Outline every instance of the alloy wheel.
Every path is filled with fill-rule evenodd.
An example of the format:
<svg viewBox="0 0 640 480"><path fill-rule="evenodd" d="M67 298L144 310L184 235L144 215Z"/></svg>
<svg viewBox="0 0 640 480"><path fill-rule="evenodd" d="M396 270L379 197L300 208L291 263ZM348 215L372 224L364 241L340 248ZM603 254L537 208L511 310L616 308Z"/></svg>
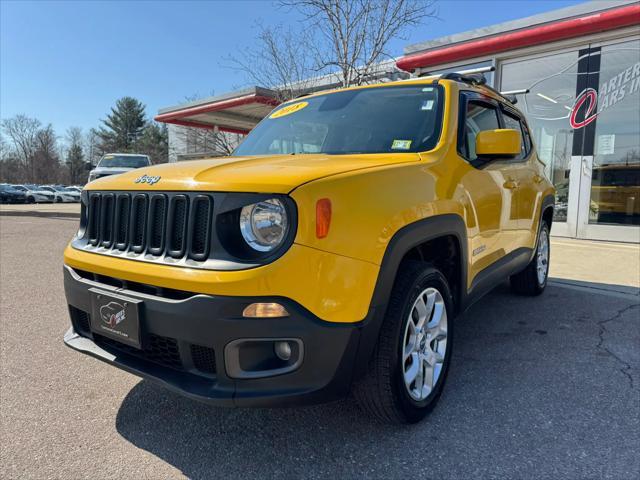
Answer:
<svg viewBox="0 0 640 480"><path fill-rule="evenodd" d="M537 251L537 260L536 264L538 284L544 285L548 271L549 253L549 239L547 231L544 227L540 233L539 243Z"/></svg>
<svg viewBox="0 0 640 480"><path fill-rule="evenodd" d="M442 372L447 348L447 315L445 302L441 294L437 289L430 287L421 292L412 306L405 329L403 343L402 364L404 384L411 398L417 401L425 400L434 388Z"/></svg>

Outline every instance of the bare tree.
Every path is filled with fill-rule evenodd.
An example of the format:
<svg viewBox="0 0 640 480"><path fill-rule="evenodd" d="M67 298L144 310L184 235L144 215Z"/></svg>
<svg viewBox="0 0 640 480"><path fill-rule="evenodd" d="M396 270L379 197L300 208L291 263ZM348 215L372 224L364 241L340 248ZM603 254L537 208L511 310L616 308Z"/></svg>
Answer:
<svg viewBox="0 0 640 480"><path fill-rule="evenodd" d="M324 83L319 76L337 73L337 79L328 83L338 83L344 87L366 83L377 77L381 63L392 58L389 49L389 42L395 38L402 38L408 29L420 25L428 18L436 16L435 0L278 0L278 5L283 8L293 9L301 15L303 19L297 30L285 29L281 26L273 27L258 26L257 48L243 50L240 57L230 57L231 67L244 73L249 81L276 90L281 100L287 100Z"/></svg>
<svg viewBox="0 0 640 480"><path fill-rule="evenodd" d="M358 85L366 82L375 72L375 66L384 60L392 58L388 49L389 42L394 38L402 38L408 28L417 26L427 18L436 16L435 0L279 0L281 6L293 8L301 14L305 20L307 30L316 32L321 39L312 43L317 69L338 68L343 86Z"/></svg>
<svg viewBox="0 0 640 480"><path fill-rule="evenodd" d="M65 163L67 167L67 176L70 184L79 184L84 182L86 176L85 163L85 159L83 150L84 136L80 127L70 127L67 131L66 139L68 144L68 148L64 157L66 159Z"/></svg>
<svg viewBox="0 0 640 480"><path fill-rule="evenodd" d="M97 164L97 163L101 156L105 153L100 146L101 141L98 132L95 128L92 128L86 133L84 141L84 146L85 150L84 155L88 162L89 162L93 165Z"/></svg>
<svg viewBox="0 0 640 480"><path fill-rule="evenodd" d="M34 182L36 176L35 153L37 149L37 144L36 140L38 132L41 128L41 124L39 120L22 115L19 115L2 121L2 129L9 140L20 176L25 180L29 182Z"/></svg>
<svg viewBox="0 0 640 480"><path fill-rule="evenodd" d="M308 30L294 31L281 25L268 27L258 24L257 49L245 48L239 57L233 56L228 57L229 67L234 70L243 72L250 82L273 89L276 93L279 100L283 101L293 98L306 90L310 85L313 75L317 74L313 58L306 53L312 49L313 42Z"/></svg>
<svg viewBox="0 0 640 480"><path fill-rule="evenodd" d="M37 131L35 141L34 162L34 175L33 182L42 184L49 183L54 183L61 180L61 167L57 137L51 124Z"/></svg>

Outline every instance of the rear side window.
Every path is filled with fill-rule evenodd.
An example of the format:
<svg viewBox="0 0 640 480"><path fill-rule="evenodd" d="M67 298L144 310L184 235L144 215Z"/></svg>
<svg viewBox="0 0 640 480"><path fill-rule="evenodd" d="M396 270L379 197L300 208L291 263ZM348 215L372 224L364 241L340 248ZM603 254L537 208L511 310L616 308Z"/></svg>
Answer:
<svg viewBox="0 0 640 480"><path fill-rule="evenodd" d="M499 129L500 127L497 108L490 104L473 100L469 100L467 104L464 121L464 127L461 133L462 138L459 146L461 155L470 161L477 160L476 149L476 139L477 135L480 131L487 130Z"/></svg>
<svg viewBox="0 0 640 480"><path fill-rule="evenodd" d="M523 127L522 122L518 117L514 115L507 111L503 111L504 128L508 129L512 129L518 131L521 136L521 153L516 157L512 160L521 160L527 157L529 151L528 142L528 138Z"/></svg>

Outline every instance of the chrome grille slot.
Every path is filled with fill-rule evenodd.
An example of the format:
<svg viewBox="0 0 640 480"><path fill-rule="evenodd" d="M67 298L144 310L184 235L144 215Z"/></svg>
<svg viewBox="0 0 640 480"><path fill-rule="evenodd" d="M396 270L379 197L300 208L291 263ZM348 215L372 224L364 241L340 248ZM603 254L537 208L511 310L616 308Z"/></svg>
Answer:
<svg viewBox="0 0 640 480"><path fill-rule="evenodd" d="M142 253L145 249L145 240L147 213L147 196L144 194L138 194L133 199L133 203L130 228L131 235L130 246L131 251L138 253Z"/></svg>
<svg viewBox="0 0 640 480"><path fill-rule="evenodd" d="M211 215L212 211L210 198L203 195L198 195L193 200L188 231L190 235L188 258L198 261L202 261L206 259L209 253L210 234L211 224Z"/></svg>
<svg viewBox="0 0 640 480"><path fill-rule="evenodd" d="M152 195L149 202L148 229L149 240L148 241L148 252L154 255L161 255L164 250L165 227L166 215L166 197L161 194Z"/></svg>
<svg viewBox="0 0 640 480"><path fill-rule="evenodd" d="M98 194L92 194L89 199L88 220L88 228L87 233L89 245L97 246L99 242L99 231L100 209L101 196Z"/></svg>
<svg viewBox="0 0 640 480"><path fill-rule="evenodd" d="M100 245L105 248L110 248L113 241L113 229L114 211L115 203L113 194L106 194L102 196L100 212Z"/></svg>
<svg viewBox="0 0 640 480"><path fill-rule="evenodd" d="M185 251L187 232L188 208L188 198L183 195L177 195L171 199L168 216L167 247L167 254L173 258L183 258Z"/></svg>
<svg viewBox="0 0 640 480"><path fill-rule="evenodd" d="M115 230L115 248L123 251L127 249L128 245L128 238L130 214L130 198L128 194L121 194L117 196L116 205L116 214L114 230Z"/></svg>

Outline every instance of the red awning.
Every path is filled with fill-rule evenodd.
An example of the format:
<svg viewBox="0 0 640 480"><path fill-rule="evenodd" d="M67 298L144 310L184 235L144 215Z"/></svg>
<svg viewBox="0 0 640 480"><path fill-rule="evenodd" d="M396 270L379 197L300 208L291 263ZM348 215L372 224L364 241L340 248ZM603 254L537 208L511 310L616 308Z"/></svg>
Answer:
<svg viewBox="0 0 640 480"><path fill-rule="evenodd" d="M186 104L160 110L159 114L155 117L156 121L166 123L201 128L212 129L216 127L220 130L235 133L246 134L279 103L274 92L268 89L257 87L220 96L207 98Z"/></svg>
<svg viewBox="0 0 640 480"><path fill-rule="evenodd" d="M524 47L532 46L609 30L640 24L640 5L634 4L580 17L558 21L498 35L482 38L406 56L396 62L398 68L408 71L469 59Z"/></svg>

